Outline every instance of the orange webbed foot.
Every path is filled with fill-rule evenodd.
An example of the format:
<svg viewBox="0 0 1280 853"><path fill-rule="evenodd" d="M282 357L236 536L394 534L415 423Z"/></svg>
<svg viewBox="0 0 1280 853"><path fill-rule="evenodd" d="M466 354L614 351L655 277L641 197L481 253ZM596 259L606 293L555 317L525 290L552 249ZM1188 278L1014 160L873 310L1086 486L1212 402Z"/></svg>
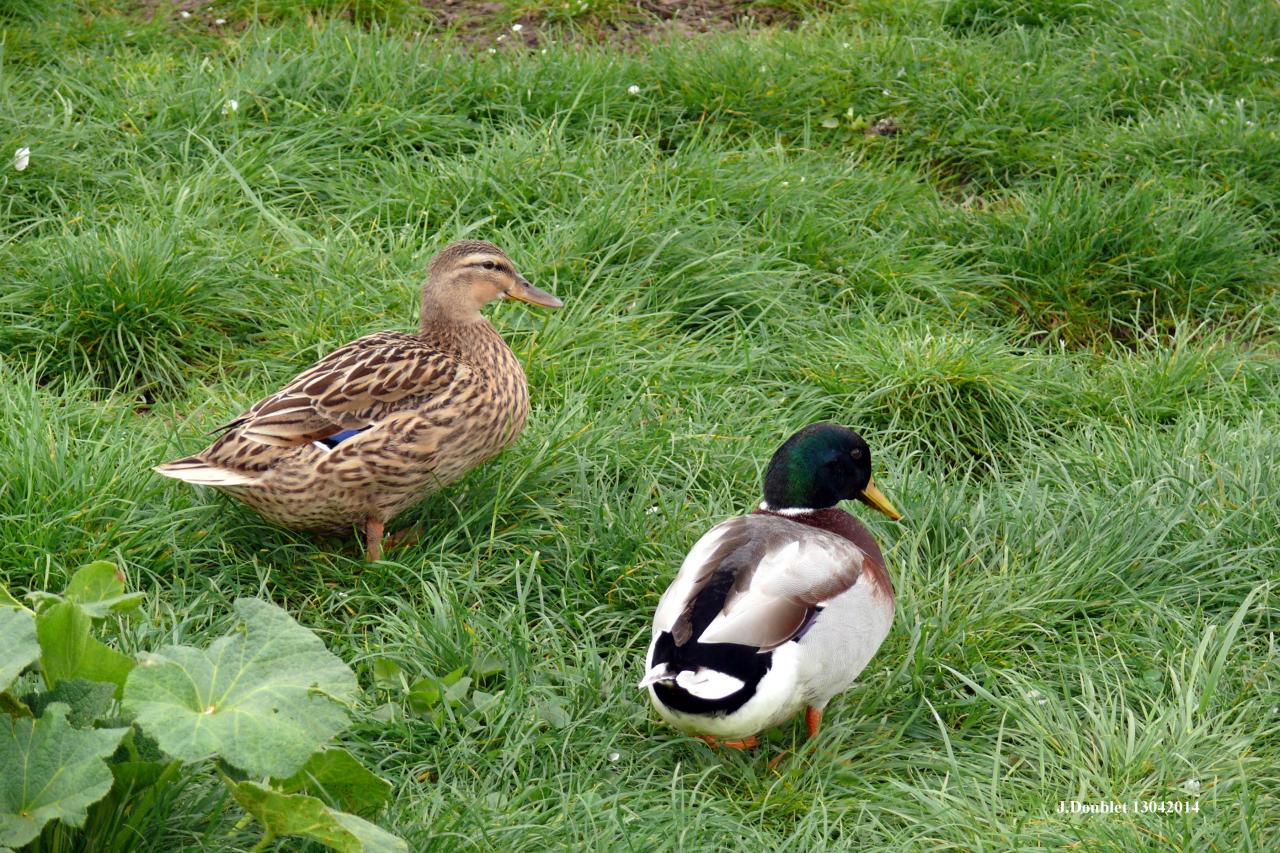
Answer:
<svg viewBox="0 0 1280 853"><path fill-rule="evenodd" d="M421 525L415 524L400 530L386 538L385 550L407 547L419 544L425 535L425 531Z"/></svg>
<svg viewBox="0 0 1280 853"><path fill-rule="evenodd" d="M752 735L745 738L728 740L719 740L713 736L705 735L696 735L713 748L720 746L733 749L742 750L755 748L759 746L759 741L756 735Z"/></svg>

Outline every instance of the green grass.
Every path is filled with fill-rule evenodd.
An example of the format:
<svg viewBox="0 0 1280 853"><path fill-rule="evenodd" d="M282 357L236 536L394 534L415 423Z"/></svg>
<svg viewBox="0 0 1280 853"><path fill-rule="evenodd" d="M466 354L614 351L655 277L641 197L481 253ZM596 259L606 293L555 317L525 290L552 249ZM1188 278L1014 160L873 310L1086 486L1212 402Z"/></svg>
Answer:
<svg viewBox="0 0 1280 853"><path fill-rule="evenodd" d="M358 670L367 689L352 747L396 787L382 822L421 849L1273 849L1280 840L1280 683L1275 638L1280 550L1280 353L1276 342L1280 91L1277 7L1249 2L869 2L811 15L797 32L738 32L655 44L468 52L413 35L418 13L388 1L309 4L310 16L235 2L225 32L54 3L5 7L0 74L0 567L10 588L58 588L76 565L111 558L149 598L145 619L122 626L118 642L133 651L218 636L236 595L265 595L285 606ZM153 476L150 466L200 447L208 430L335 346L365 332L414 324L416 284L431 253L457 236L493 238L567 307L554 315L501 305L492 317L525 363L535 404L525 436L508 453L403 516L428 528L425 541L366 568L354 543L321 543L269 527L237 504ZM907 516L899 525L868 519L886 549L899 600L894 630L858 684L831 705L818 746L768 769L766 754L720 754L660 726L636 689L653 607L686 550L705 527L754 503L768 453L795 428L822 417L859 427L872 444L878 483ZM400 685L373 679L376 658L396 660L409 679L474 665L479 687L502 698L484 713L416 717ZM249 849L232 804L212 824L192 824L219 789L196 782L139 843L155 848ZM1056 815L1058 801L1198 801L1199 814ZM801 746L799 729L773 732L766 752ZM865 127L888 116L901 132L868 137ZM8 158L30 146L30 168L17 173Z"/></svg>

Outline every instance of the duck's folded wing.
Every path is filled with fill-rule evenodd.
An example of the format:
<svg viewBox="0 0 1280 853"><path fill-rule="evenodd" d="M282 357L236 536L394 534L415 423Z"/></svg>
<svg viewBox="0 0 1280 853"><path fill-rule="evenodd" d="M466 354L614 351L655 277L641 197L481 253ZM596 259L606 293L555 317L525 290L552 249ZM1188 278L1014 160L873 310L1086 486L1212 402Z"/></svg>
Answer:
<svg viewBox="0 0 1280 853"><path fill-rule="evenodd" d="M711 529L691 551L655 615L655 631L670 630L678 645L693 637L700 643L731 643L753 646L766 652L787 642L801 630L814 610L857 584L866 554L846 538L778 516L752 515L729 520ZM699 598L710 586L729 586L716 616L695 636Z"/></svg>
<svg viewBox="0 0 1280 853"><path fill-rule="evenodd" d="M346 430L361 430L429 397L443 394L451 387L467 381L471 368L410 334L378 333L354 341L334 351L291 381L281 390L257 403L245 412L217 429L238 432L238 436L267 445L289 447L325 438Z"/></svg>

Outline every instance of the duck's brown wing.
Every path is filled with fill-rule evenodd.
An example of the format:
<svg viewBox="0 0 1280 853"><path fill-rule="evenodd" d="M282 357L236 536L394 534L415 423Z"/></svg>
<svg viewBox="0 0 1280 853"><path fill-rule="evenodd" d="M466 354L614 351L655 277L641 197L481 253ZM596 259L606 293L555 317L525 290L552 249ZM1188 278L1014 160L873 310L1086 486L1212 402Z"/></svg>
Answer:
<svg viewBox="0 0 1280 853"><path fill-rule="evenodd" d="M444 405L472 381L472 368L451 355L412 335L390 332L368 335L339 348L289 382L284 388L256 403L243 414L217 428L224 433L202 452L155 467L158 473L195 484L225 487L250 485L266 474L286 451L351 430L363 431L361 438L371 437L374 428L401 412L426 406L435 398Z"/></svg>
<svg viewBox="0 0 1280 853"><path fill-rule="evenodd" d="M454 357L411 335L391 332L368 335L339 348L289 382L285 387L255 404L239 416L220 426L217 430L237 433L244 439L279 447L290 447L331 436L347 429L364 429L403 409L419 406L429 398L439 396L470 379L471 369Z"/></svg>

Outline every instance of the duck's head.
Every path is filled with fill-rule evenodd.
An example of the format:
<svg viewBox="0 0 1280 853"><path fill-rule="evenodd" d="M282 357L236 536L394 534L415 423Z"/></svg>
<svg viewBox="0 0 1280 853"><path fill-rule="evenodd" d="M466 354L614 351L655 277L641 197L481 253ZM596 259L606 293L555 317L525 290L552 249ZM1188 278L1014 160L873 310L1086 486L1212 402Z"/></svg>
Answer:
<svg viewBox="0 0 1280 853"><path fill-rule="evenodd" d="M424 324L434 318L465 322L477 319L482 306L499 299L512 299L550 308L560 308L564 304L553 295L534 286L517 271L512 261L498 246L485 241L463 240L446 245L430 262L422 296L422 315Z"/></svg>
<svg viewBox="0 0 1280 853"><path fill-rule="evenodd" d="M870 450L864 439L853 430L834 424L821 422L807 426L787 439L775 452L766 471L764 489L766 508L776 511L807 509L816 510L835 506L840 500L853 499L858 500L896 520L903 517L873 483Z"/></svg>

